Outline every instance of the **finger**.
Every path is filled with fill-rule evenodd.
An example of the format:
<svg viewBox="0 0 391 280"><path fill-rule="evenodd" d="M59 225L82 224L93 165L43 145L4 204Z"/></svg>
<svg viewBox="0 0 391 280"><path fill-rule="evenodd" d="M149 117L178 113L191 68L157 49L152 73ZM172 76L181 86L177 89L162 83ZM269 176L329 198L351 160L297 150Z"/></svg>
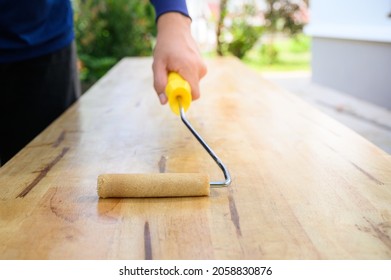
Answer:
<svg viewBox="0 0 391 280"><path fill-rule="evenodd" d="M154 84L154 88L159 98L160 103L163 105L167 103L167 98L165 93L165 89L167 82L167 71L164 63L160 62L156 61L158 62L154 62L152 68L153 68Z"/></svg>
<svg viewBox="0 0 391 280"><path fill-rule="evenodd" d="M191 85L191 87L193 90L192 94L193 100L195 100L199 99L201 94L200 92L200 88L199 83L202 78L206 75L207 71L206 63L205 65L203 62L199 69L199 78L194 80Z"/></svg>
<svg viewBox="0 0 391 280"><path fill-rule="evenodd" d="M189 82L189 83L192 90L192 100L196 100L199 99L200 95L199 84L199 79L193 76L189 79L186 80Z"/></svg>
<svg viewBox="0 0 391 280"><path fill-rule="evenodd" d="M199 99L201 94L200 92L200 88L199 83L202 78L206 75L207 71L206 65L202 62L201 63L198 68L198 76L197 73L191 73L188 71L184 71L183 76L189 83L192 90L192 99L195 100Z"/></svg>
<svg viewBox="0 0 391 280"><path fill-rule="evenodd" d="M201 80L207 73L207 67L205 63L203 62L201 62L201 65L199 69L200 69L199 72L199 76Z"/></svg>
<svg viewBox="0 0 391 280"><path fill-rule="evenodd" d="M199 99L200 97L199 83L197 81L193 86L192 99L195 100Z"/></svg>

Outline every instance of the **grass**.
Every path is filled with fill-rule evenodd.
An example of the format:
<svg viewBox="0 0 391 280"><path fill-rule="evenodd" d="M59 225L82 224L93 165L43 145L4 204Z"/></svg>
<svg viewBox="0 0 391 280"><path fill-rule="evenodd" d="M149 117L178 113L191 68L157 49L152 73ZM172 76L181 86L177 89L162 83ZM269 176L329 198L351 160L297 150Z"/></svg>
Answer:
<svg viewBox="0 0 391 280"><path fill-rule="evenodd" d="M264 52L261 47L255 47L250 51L246 55L243 59L244 63L253 68L260 71L310 71L310 62L311 58L310 45L310 37L301 34L295 37L280 39L275 41L274 47L278 54L274 61L270 61L269 57Z"/></svg>

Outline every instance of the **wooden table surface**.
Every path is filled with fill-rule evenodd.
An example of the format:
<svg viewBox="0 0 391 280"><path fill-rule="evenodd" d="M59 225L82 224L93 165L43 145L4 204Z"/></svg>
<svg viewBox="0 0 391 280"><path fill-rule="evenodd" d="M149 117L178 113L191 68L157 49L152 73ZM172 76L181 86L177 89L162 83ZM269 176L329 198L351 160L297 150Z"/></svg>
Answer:
<svg viewBox="0 0 391 280"><path fill-rule="evenodd" d="M391 259L391 157L359 135L318 111L289 93L264 80L261 75L245 67L240 61L231 58L208 60L208 76L201 82L202 98L191 105L188 116L192 124L221 158L231 172L233 182L229 188L212 189L210 197L115 199L98 199L96 190L98 174L106 173L207 172L213 181L222 179L221 171L168 106L160 106L152 86L151 58L123 59L74 105L10 161L0 169L0 259Z"/></svg>

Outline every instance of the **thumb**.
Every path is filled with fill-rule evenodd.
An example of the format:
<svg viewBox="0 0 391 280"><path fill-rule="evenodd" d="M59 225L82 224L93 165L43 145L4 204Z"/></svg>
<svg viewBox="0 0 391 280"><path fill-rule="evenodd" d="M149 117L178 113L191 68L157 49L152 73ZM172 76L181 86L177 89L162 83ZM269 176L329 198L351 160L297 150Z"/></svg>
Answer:
<svg viewBox="0 0 391 280"><path fill-rule="evenodd" d="M161 104L163 105L167 103L167 98L165 93L165 89L167 82L167 71L164 63L158 62L154 62L152 68L153 68L154 84L154 88L159 98Z"/></svg>

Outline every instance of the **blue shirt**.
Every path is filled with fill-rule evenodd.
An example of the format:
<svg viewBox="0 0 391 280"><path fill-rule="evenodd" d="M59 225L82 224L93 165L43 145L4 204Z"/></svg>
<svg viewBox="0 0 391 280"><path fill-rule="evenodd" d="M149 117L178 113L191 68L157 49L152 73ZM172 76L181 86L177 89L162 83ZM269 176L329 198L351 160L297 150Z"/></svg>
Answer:
<svg viewBox="0 0 391 280"><path fill-rule="evenodd" d="M0 0L0 63L9 63L29 59L51 53L60 49L70 44L74 40L73 19L73 14L70 0ZM179 12L188 16L187 6L185 0L150 0L155 8L157 18L164 13L172 11Z"/></svg>
<svg viewBox="0 0 391 280"><path fill-rule="evenodd" d="M186 0L150 0L150 1L154 6L156 13L156 19L161 15L167 12L177 12L181 13L186 16L189 16L186 3Z"/></svg>

